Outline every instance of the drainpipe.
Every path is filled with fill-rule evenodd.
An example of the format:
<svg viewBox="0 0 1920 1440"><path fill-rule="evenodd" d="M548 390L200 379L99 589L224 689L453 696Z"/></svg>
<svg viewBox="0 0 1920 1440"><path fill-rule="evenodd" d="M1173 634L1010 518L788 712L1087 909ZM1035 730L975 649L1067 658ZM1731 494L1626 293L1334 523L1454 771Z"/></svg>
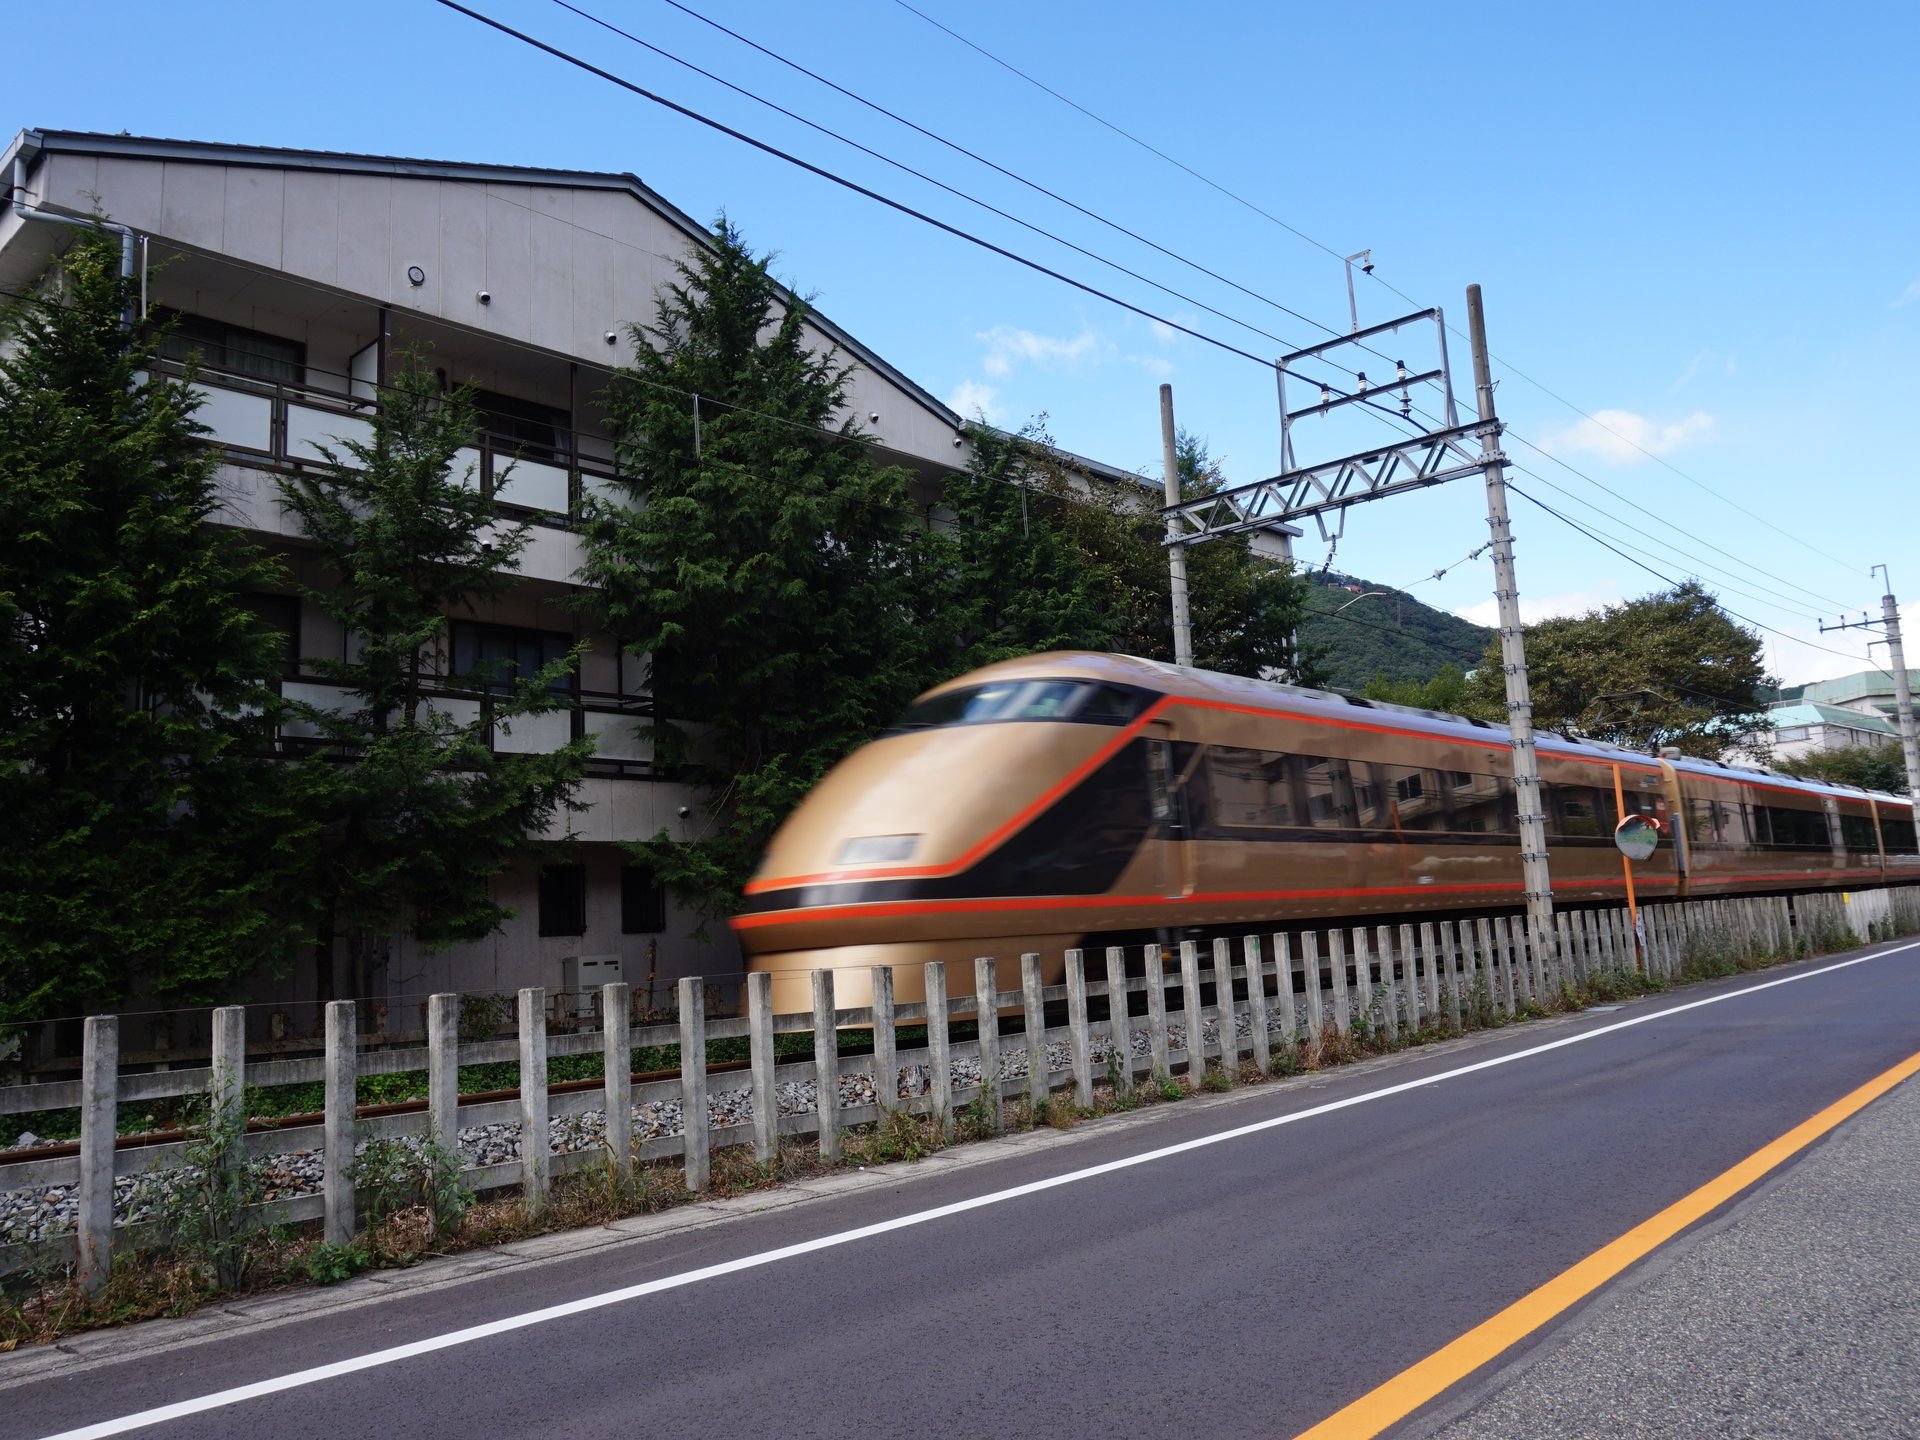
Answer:
<svg viewBox="0 0 1920 1440"><path fill-rule="evenodd" d="M14 163L12 207L14 214L23 220L88 228L96 225L121 237L121 277L123 281L130 281L135 272L134 252L135 236L131 227L112 221L82 219L35 208L27 200L27 167L25 157L16 155ZM131 304L123 311L122 320L129 329L133 322L133 310Z"/></svg>

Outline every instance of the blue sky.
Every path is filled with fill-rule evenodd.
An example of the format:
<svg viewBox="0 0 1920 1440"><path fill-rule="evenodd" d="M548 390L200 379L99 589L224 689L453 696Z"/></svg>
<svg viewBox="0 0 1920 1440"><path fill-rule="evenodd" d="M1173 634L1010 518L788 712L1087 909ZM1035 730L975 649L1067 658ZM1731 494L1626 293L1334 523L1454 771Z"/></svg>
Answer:
<svg viewBox="0 0 1920 1440"><path fill-rule="evenodd" d="M943 33L895 0L812 5L683 0L755 41L1304 317L1294 318L911 133L657 0L581 0L582 7L703 68L1189 296L1176 299L854 151L543 0L475 0L476 7L764 140L1263 358L1346 327L1345 254L1369 247L1378 268L1357 292L1364 324L1431 303L1464 328L1466 284L1483 285L1501 410L1515 437L1516 484L1673 578L1699 574L1733 610L1765 625L1772 667L1790 683L1862 668L1865 635L1818 636L1814 619L1877 606L1876 562L1920 602L1920 559L1902 552L1920 520L1908 423L1920 326L1920 206L1913 181L1920 6L1893 4L1342 6L912 0L925 13L1217 184L1215 190ZM1241 482L1279 468L1272 371L1011 265L551 60L427 0L269 6L178 0L164 7L72 0L11 13L7 130L35 126L634 173L701 220L724 210L825 312L944 399L1013 427L1042 412L1060 445L1127 468L1158 469L1157 385L1171 382L1178 415ZM1482 488L1468 480L1350 512L1334 566L1402 586L1450 565L1414 593L1479 619L1491 610L1489 564L1456 564L1487 537ZM1530 617L1640 595L1662 582L1516 497L1518 583ZM1295 442L1301 459L1327 458L1390 433L1304 427ZM1317 565L1328 548L1311 530L1299 553Z"/></svg>

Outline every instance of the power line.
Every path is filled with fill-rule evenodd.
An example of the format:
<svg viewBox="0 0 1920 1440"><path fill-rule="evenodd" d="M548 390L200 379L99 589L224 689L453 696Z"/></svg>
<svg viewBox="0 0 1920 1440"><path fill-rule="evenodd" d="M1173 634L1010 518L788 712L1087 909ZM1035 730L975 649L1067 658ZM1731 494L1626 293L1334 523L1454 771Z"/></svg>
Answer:
<svg viewBox="0 0 1920 1440"><path fill-rule="evenodd" d="M1606 549L1671 586L1678 587L1680 583L1617 547L1568 517L1509 482L1508 489ZM1720 609L1735 619L1788 641L1858 662L1872 669L1870 660L1808 641L1735 612L1722 605Z"/></svg>
<svg viewBox="0 0 1920 1440"><path fill-rule="evenodd" d="M1196 297L1166 285L1043 227L1038 225L867 145L783 106L743 86L728 80L649 41L635 35L565 0L552 0L557 6L663 58L668 60L800 124L837 141L957 198L961 199L1022 228L1151 287L1166 295L1197 308L1288 349L1299 348L1295 343L1205 302ZM1294 317L1310 324L1316 323L1295 311L1287 310ZM1182 258L1158 245L1152 247L1178 259ZM754 48L771 55L774 54L755 44ZM677 0L665 0L677 8L686 9L676 4ZM695 12L686 11L700 19ZM853 93L842 90L843 95ZM752 46L752 41L742 41ZM729 36L735 34L728 29ZM842 87L834 86L837 91Z"/></svg>
<svg viewBox="0 0 1920 1440"><path fill-rule="evenodd" d="M567 51L510 26L454 0L436 0L440 5L660 106L845 189L1054 280L1270 370L1278 368L1274 361L1161 315L910 206L669 99ZM1351 394L1303 373L1285 372L1347 398Z"/></svg>
<svg viewBox="0 0 1920 1440"><path fill-rule="evenodd" d="M903 0L895 0L896 4L971 49L1090 119L1276 225L1337 259L1344 259L1339 252L1142 139L1076 102Z"/></svg>

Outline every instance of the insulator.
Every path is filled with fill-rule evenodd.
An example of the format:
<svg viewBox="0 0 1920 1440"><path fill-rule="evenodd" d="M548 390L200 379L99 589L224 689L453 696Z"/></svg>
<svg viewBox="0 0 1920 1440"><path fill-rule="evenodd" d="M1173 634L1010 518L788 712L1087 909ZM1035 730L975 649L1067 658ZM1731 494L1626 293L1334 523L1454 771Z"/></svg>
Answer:
<svg viewBox="0 0 1920 1440"><path fill-rule="evenodd" d="M1369 382L1364 372L1357 372L1357 384L1358 392L1363 394L1369 389Z"/></svg>

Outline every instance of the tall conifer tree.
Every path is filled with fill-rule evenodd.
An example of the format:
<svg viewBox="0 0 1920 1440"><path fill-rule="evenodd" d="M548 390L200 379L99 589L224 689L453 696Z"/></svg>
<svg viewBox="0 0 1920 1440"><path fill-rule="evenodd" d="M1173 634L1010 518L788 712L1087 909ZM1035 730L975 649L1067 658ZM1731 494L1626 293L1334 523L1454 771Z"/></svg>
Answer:
<svg viewBox="0 0 1920 1440"><path fill-rule="evenodd" d="M724 217L703 249L662 289L652 325L634 327L636 363L615 376L607 398L626 495L601 508L585 529L590 555L581 575L600 592L607 626L647 659L657 714L650 731L658 760L711 787L711 823L691 844L671 844L664 832L636 846L671 888L705 914L729 913L773 830L825 770L899 711L949 660L936 630L929 541L904 471L877 463L869 441L844 409L850 368L836 354L812 348L803 300L785 293Z"/></svg>
<svg viewBox="0 0 1920 1440"><path fill-rule="evenodd" d="M271 688L286 641L262 628L248 596L278 586L278 569L235 531L215 525L217 452L203 442L192 389L155 371L156 336L123 324L136 287L118 276L119 245L101 231L83 235L56 266L57 286L13 306L0 322L0 818L0 1019L15 1020L106 1007L137 993L175 1004L231 999L236 982L257 964L284 959L300 934L296 887L288 884L309 829L291 806L286 770L268 758L278 702Z"/></svg>

